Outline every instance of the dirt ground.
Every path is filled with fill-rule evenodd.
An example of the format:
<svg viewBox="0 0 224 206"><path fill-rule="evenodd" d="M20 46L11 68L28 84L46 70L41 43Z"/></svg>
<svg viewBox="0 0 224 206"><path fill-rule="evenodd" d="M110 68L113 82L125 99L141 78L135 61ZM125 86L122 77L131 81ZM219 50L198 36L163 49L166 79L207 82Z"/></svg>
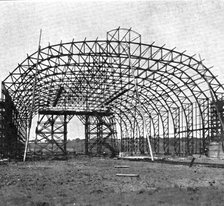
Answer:
<svg viewBox="0 0 224 206"><path fill-rule="evenodd" d="M192 167L180 165L174 165L158 163L109 159L110 158L92 158L80 156L64 161L58 161L20 162L16 163L11 162L6 165L0 165L0 205L3 206L27 206L31 205L40 206L57 206L66 205L71 206L86 205L100 205L104 206L111 205L141 205L210 205L224 205L224 169L212 168L204 167L195 165ZM139 174L139 177L125 177L115 176L119 173L134 174ZM118 165L122 165L129 166L129 168L117 168Z"/></svg>

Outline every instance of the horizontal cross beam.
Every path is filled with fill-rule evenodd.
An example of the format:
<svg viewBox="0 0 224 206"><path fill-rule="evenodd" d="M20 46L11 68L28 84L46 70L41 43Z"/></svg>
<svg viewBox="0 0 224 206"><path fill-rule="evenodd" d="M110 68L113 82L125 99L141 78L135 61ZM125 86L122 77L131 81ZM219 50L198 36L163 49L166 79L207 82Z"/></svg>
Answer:
<svg viewBox="0 0 224 206"><path fill-rule="evenodd" d="M65 111L59 110L39 110L39 114L50 115L80 115L97 116L109 116L113 114L112 112L108 111L84 111L68 110L63 110Z"/></svg>

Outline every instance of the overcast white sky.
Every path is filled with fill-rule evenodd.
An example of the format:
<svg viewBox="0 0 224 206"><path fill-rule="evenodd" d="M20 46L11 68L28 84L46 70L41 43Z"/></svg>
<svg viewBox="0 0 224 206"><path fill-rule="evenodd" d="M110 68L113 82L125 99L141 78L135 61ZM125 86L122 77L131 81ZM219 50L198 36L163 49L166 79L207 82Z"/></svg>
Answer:
<svg viewBox="0 0 224 206"><path fill-rule="evenodd" d="M0 81L7 77L10 71L14 70L18 64L26 58L27 53L31 54L37 50L38 44L39 32L42 27L42 36L41 47L47 46L49 41L52 45L61 41L66 42L73 40L93 39L97 37L104 40L107 31L120 26L133 29L142 35L142 42L147 43L157 42L154 44L162 46L165 43L167 48L171 48L175 47L180 51L186 50L188 55L199 54L205 59L204 64L209 67L214 66L212 70L214 74L218 75L221 83L224 83L224 72L223 68L224 62L224 1L220 0L195 1L197 0L187 1L180 0L178 1L148 1L126 1L122 0L118 1L34 1L30 2L26 1L0 1ZM79 134L81 130L79 131L74 135Z"/></svg>

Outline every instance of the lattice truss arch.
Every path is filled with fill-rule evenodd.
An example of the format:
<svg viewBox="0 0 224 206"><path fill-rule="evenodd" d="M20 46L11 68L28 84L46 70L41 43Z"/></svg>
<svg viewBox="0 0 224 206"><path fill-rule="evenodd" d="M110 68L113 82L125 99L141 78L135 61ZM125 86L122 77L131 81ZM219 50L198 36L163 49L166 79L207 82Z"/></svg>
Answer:
<svg viewBox="0 0 224 206"><path fill-rule="evenodd" d="M116 120L120 125L122 139L131 142L133 150L135 140L140 141L141 137L145 137L144 130L152 140L154 152L158 153L162 152L167 153L173 152L178 153L190 154L206 147L206 141L211 137L210 118L210 112L211 94L212 92L216 101L221 99L224 89L218 80L206 66L195 58L175 49L169 49L151 44L145 44L141 42L141 35L130 29L119 28L107 32L106 40L93 40L75 41L53 45L49 45L38 52L34 53L26 58L2 83L4 89L12 99L22 119L29 119L32 113L36 114L39 110L56 108L59 110L102 111L110 109L115 115ZM36 74L37 80L33 112L31 108L33 91L33 82ZM146 131L144 128L143 119L146 119ZM57 100L57 94L60 90L61 96ZM53 105L56 98L58 105ZM202 140L195 143L195 138ZM35 70L38 63L38 71Z"/></svg>

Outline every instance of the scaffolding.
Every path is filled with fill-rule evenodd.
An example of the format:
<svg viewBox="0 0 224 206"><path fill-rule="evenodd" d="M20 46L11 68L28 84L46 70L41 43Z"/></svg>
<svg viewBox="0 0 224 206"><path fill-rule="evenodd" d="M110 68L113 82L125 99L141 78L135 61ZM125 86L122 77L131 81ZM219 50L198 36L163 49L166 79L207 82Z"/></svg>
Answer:
<svg viewBox="0 0 224 206"><path fill-rule="evenodd" d="M40 48L34 53L28 56L2 83L2 99L0 103L0 119L1 123L0 136L1 152L6 156L12 155L18 156L23 148L28 136L29 118L38 115L39 119L37 124L35 144L35 153L50 154L61 153L67 155L67 125L74 116L78 117L85 127L85 154L95 153L100 154L106 147L113 155L119 152L126 152L132 154L149 154L149 139L154 154L185 156L195 154L204 154L211 141L223 141L223 130L221 121L223 117L223 98L224 90L223 86L208 67L201 60L197 60L195 56L190 56L175 49L168 49L163 46L142 43L141 35L131 29L118 28L107 32L105 39L86 40L55 44ZM36 78L34 93L33 82Z"/></svg>

